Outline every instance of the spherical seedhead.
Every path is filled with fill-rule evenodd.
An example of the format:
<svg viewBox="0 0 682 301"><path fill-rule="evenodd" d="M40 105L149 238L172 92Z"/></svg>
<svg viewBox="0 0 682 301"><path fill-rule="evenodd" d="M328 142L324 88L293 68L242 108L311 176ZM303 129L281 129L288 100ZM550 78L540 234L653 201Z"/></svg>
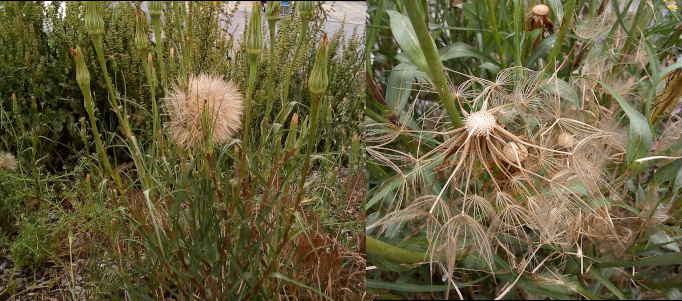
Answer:
<svg viewBox="0 0 682 301"><path fill-rule="evenodd" d="M505 160L512 163L523 162L527 159L528 153L525 147L517 144L513 142L508 142L504 147L502 152Z"/></svg>
<svg viewBox="0 0 682 301"><path fill-rule="evenodd" d="M548 6L543 4L538 4L540 5L537 5L532 8L532 12L537 15L543 16L547 15L549 11L549 7Z"/></svg>
<svg viewBox="0 0 682 301"><path fill-rule="evenodd" d="M497 121L495 116L491 112L487 111L479 111L473 113L468 116L465 125L466 130L474 136L478 137L481 136L488 136L493 129Z"/></svg>
<svg viewBox="0 0 682 301"><path fill-rule="evenodd" d="M567 132L563 132L558 136L557 141L558 145L563 148L568 148L573 147L574 143L575 143L575 139L573 135Z"/></svg>

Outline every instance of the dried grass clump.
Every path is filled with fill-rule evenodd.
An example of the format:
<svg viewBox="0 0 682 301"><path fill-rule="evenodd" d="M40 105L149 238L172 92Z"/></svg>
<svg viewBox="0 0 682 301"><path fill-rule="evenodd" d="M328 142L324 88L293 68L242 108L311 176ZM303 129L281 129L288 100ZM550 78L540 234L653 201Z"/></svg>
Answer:
<svg viewBox="0 0 682 301"><path fill-rule="evenodd" d="M6 152L2 152L1 154L0 152L0 170L16 171L17 167L18 167L18 163L15 157L11 154Z"/></svg>
<svg viewBox="0 0 682 301"><path fill-rule="evenodd" d="M243 96L234 83L224 80L219 76L202 73L190 77L187 90L176 83L167 99L166 106L170 116L170 121L165 123L170 135L177 144L185 146L194 146L201 145L204 140L204 129L201 121L204 108L208 109L207 116L213 143L219 144L231 140L233 136L241 127L241 117L243 113Z"/></svg>

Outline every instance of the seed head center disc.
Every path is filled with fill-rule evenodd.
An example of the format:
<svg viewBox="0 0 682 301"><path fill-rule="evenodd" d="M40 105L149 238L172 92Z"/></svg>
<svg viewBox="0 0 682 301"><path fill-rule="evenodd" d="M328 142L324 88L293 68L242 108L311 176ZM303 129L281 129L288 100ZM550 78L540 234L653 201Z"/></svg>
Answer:
<svg viewBox="0 0 682 301"><path fill-rule="evenodd" d="M479 111L473 113L468 116L465 125L466 130L474 136L488 136L493 129L496 123L496 118L491 112L487 111Z"/></svg>

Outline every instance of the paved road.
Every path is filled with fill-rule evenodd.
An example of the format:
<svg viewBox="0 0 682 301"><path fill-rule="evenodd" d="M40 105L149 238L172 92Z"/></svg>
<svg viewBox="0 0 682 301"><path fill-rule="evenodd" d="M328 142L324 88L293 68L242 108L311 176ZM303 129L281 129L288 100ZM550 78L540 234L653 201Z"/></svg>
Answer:
<svg viewBox="0 0 682 301"><path fill-rule="evenodd" d="M345 2L337 1L326 1L321 5L326 11L329 18L326 23L324 28L330 37L339 29L345 19L346 27L346 36L350 37L354 28L357 27L359 33L363 32L365 28L365 23L366 5L365 1L349 1ZM244 29L244 23L251 11L251 5L250 1L240 1L236 8L234 3L229 2L228 6L234 22L230 25L229 32L236 32L235 37L240 36ZM290 1L290 3L295 3L295 1Z"/></svg>
<svg viewBox="0 0 682 301"><path fill-rule="evenodd" d="M321 5L326 11L329 18L325 24L324 30L331 36L340 28L342 23L345 21L346 37L350 37L355 27L360 34L365 30L366 1L326 1ZM251 11L251 1L228 1L226 5L225 11L229 13L233 21L228 29L229 32L235 32L235 38L240 39ZM144 1L141 6L143 10L149 18L149 14L146 1ZM292 4L296 1L290 1ZM267 38L268 34L263 36ZM153 35L151 39L155 39Z"/></svg>

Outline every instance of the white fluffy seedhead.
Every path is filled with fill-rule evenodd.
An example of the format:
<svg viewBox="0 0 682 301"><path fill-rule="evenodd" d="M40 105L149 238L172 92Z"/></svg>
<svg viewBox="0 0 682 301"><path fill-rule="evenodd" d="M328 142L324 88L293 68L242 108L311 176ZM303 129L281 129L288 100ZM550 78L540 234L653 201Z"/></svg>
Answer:
<svg viewBox="0 0 682 301"><path fill-rule="evenodd" d="M547 5L541 4L537 4L539 5L535 5L532 9L532 12L537 15L543 16L547 15L549 11L549 7Z"/></svg>
<svg viewBox="0 0 682 301"><path fill-rule="evenodd" d="M476 137L484 136L488 136L495 126L497 121L495 116L489 111L482 110L482 111L475 112L469 115L466 120L465 127L467 131Z"/></svg>
<svg viewBox="0 0 682 301"><path fill-rule="evenodd" d="M243 96L234 83L225 81L219 76L202 73L198 75L190 77L187 90L176 84L170 94L166 104L171 119L165 125L171 136L179 145L188 146L195 146L203 143L203 130L201 120L204 107L208 109L208 119L212 134L213 143L218 144L229 141L232 137L241 127L241 118L243 111Z"/></svg>
<svg viewBox="0 0 682 301"><path fill-rule="evenodd" d="M1 153L0 154L0 170L3 170L16 171L18 164L16 159L12 154L4 152L3 152Z"/></svg>

